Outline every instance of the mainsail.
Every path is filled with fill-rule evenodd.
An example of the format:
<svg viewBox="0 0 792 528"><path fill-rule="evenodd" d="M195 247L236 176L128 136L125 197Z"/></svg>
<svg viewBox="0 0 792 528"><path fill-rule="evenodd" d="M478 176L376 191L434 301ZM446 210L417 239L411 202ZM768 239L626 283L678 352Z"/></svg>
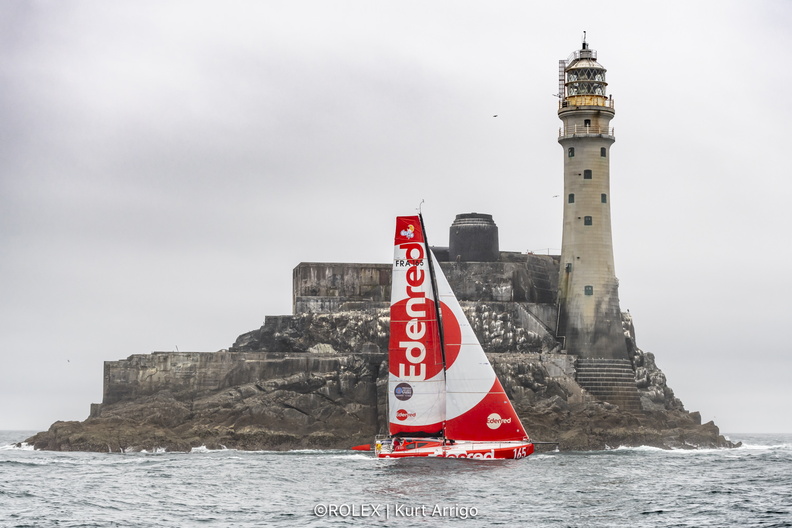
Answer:
<svg viewBox="0 0 792 528"><path fill-rule="evenodd" d="M527 435L520 421L436 260L427 246L420 216L397 217L395 240L391 303L391 332L389 346L389 418L391 435L434 436L473 441L498 441L527 440ZM442 322L438 324L438 312ZM440 310L435 304L439 300Z"/></svg>
<svg viewBox="0 0 792 528"><path fill-rule="evenodd" d="M412 435L441 436L445 417L445 377L435 296L429 269L428 250L419 216L397 217L395 238L391 302L391 315L389 349L389 422L391 435Z"/></svg>

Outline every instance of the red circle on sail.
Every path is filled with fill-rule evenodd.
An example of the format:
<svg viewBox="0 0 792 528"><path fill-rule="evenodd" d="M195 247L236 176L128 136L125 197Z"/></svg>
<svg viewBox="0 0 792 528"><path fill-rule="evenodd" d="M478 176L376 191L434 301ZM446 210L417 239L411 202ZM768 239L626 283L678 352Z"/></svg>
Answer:
<svg viewBox="0 0 792 528"><path fill-rule="evenodd" d="M389 370L391 374L400 378L405 377L414 381L428 380L440 373L443 368L443 359L436 320L435 302L421 297L419 301L412 300L408 314L407 305L408 299L404 299L391 306ZM461 331L459 323L453 312L445 303L441 303L441 309L445 346L445 367L450 367L456 359L460 351Z"/></svg>
<svg viewBox="0 0 792 528"><path fill-rule="evenodd" d="M445 345L445 365L447 370L451 366L458 357L461 347L461 330L459 322L451 309L446 304L441 302L441 312L443 324L443 334Z"/></svg>

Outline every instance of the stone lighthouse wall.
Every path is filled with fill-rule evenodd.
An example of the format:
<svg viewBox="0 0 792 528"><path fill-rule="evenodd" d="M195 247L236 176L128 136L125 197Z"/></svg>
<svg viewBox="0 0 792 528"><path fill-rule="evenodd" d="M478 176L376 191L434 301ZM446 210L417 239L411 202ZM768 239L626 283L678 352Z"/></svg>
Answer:
<svg viewBox="0 0 792 528"><path fill-rule="evenodd" d="M618 296L618 282L615 274L612 241L610 206L610 148L615 139L609 124L615 113L612 100L604 96L604 69L595 60L596 55L584 46L578 57L567 69L567 87L568 92L557 112L563 124L558 138L564 153L564 211L562 249L558 296L559 310L558 336L563 339L565 350L584 359L627 359L627 350L621 325L621 315ZM592 78L599 79L600 95L568 95L591 89L586 83Z"/></svg>

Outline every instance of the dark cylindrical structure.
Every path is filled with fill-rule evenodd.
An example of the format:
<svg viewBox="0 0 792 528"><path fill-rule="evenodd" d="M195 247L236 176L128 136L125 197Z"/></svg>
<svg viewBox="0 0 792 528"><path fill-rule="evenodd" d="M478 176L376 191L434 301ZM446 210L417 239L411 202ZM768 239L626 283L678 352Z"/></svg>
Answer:
<svg viewBox="0 0 792 528"><path fill-rule="evenodd" d="M491 216L493 215L474 213L458 214L450 229L449 242L449 261L490 262L499 261L499 252L498 229Z"/></svg>

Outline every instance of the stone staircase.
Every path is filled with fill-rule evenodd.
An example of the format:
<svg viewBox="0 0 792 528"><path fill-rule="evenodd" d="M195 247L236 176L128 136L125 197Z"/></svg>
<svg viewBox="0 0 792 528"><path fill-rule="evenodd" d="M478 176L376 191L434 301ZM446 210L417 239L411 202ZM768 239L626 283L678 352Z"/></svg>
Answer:
<svg viewBox="0 0 792 528"><path fill-rule="evenodd" d="M578 384L598 400L617 405L623 410L634 412L641 411L640 399L635 382L634 373L631 363L628 359L588 359L578 358L576 362L576 377Z"/></svg>

